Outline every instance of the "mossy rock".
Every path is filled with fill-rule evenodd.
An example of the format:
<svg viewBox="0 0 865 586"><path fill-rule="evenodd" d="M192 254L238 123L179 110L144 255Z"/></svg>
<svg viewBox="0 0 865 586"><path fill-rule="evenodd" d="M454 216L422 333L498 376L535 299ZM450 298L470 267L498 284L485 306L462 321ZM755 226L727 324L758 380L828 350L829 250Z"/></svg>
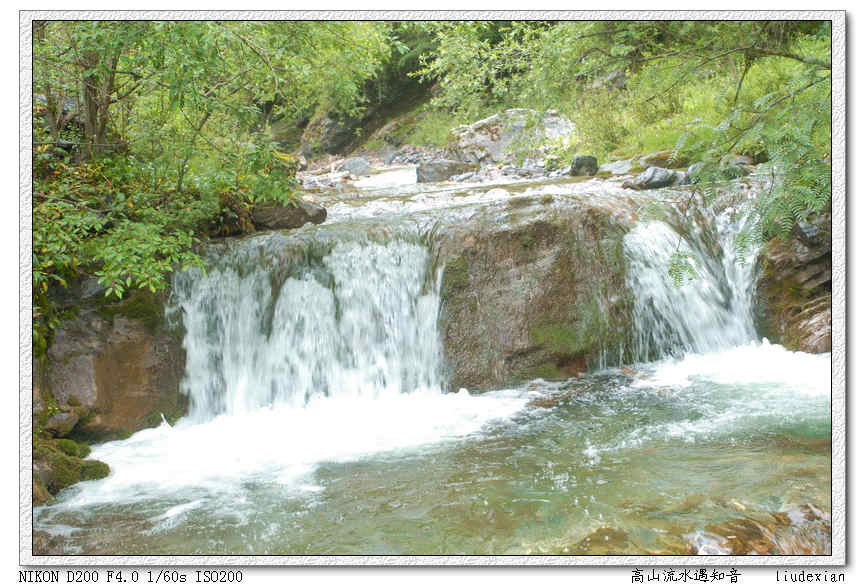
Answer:
<svg viewBox="0 0 865 586"><path fill-rule="evenodd" d="M156 328L164 321L164 304L159 295L143 289L137 289L126 298L115 302L106 301L100 305L99 310L102 315L108 318L119 316L140 321L152 330Z"/></svg>
<svg viewBox="0 0 865 586"><path fill-rule="evenodd" d="M570 374L565 371L552 362L549 362L528 368L519 373L518 380L528 380L540 378L546 380L560 380L569 378Z"/></svg>
<svg viewBox="0 0 865 586"><path fill-rule="evenodd" d="M446 263L443 271L442 280L441 293L442 297L446 299L450 297L455 293L469 286L469 278L468 263L465 256L461 255Z"/></svg>
<svg viewBox="0 0 865 586"><path fill-rule="evenodd" d="M91 449L88 445L80 443L70 439L63 438L56 440L55 444L61 451L67 455L83 459L90 455Z"/></svg>
<svg viewBox="0 0 865 586"><path fill-rule="evenodd" d="M577 333L571 328L551 325L549 326L540 326L533 328L530 333L532 339L535 344L543 347L554 355L564 356L573 354L579 350L577 343Z"/></svg>
<svg viewBox="0 0 865 586"><path fill-rule="evenodd" d="M160 401L159 405L148 414L144 421L144 428L150 428L157 427L162 424L163 418L170 425L174 425L177 421L188 413L188 407L189 401L187 395L183 394L177 394L170 397L167 397Z"/></svg>
<svg viewBox="0 0 865 586"><path fill-rule="evenodd" d="M103 478L109 475L110 469L106 463L96 460L85 460L81 463L80 472L80 480L83 481L99 479Z"/></svg>
<svg viewBox="0 0 865 586"><path fill-rule="evenodd" d="M83 460L55 451L47 458L51 472L46 482L46 488L52 494L57 494L59 491L80 481L81 477L81 464Z"/></svg>
<svg viewBox="0 0 865 586"><path fill-rule="evenodd" d="M37 475L33 474L32 477L33 487L32 502L33 506L38 506L50 504L54 501L54 498L41 481Z"/></svg>

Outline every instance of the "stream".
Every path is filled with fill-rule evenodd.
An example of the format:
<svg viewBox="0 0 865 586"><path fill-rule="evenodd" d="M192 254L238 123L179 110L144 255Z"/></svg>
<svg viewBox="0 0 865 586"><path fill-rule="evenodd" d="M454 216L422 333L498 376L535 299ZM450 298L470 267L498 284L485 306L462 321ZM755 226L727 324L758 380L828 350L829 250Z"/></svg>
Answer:
<svg viewBox="0 0 865 586"><path fill-rule="evenodd" d="M287 233L267 233L211 246L207 273L194 269L175 275L169 314L185 326L186 373L182 389L190 398L190 413L178 422L140 431L127 439L94 446L91 457L109 463L111 475L64 489L53 505L34 508L34 529L61 536L64 553L100 555L239 554L305 555L522 554L830 554L830 355L797 354L758 338L751 315L757 267L756 251L736 252L733 240L738 221L733 208L712 215L713 246L704 243L705 221L683 238L668 222L643 220L625 237L629 287L634 297L634 363L625 365L612 352L588 374L563 381L536 380L489 392L449 388L439 325L441 267L436 266L432 226L463 221L481 207L500 205L516 192L533 196L615 198L638 197L619 188L620 180L555 180L484 184L414 184L413 169L402 168L361 180L347 193L327 195L328 221ZM676 288L666 273L671 253L688 251L697 277Z"/></svg>

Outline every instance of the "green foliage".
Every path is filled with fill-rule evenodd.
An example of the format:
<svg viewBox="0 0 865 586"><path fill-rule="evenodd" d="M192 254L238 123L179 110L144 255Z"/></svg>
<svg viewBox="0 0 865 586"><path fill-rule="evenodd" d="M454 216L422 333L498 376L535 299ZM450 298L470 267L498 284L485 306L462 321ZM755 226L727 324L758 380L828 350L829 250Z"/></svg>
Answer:
<svg viewBox="0 0 865 586"><path fill-rule="evenodd" d="M91 449L88 445L79 443L73 440L64 438L62 438L55 440L56 446L66 455L84 459L90 454Z"/></svg>
<svg viewBox="0 0 865 586"><path fill-rule="evenodd" d="M674 285L678 287L682 285L686 279L691 280L696 279L698 275L694 267L691 256L686 252L677 250L671 256L668 263L668 273Z"/></svg>
<svg viewBox="0 0 865 586"><path fill-rule="evenodd" d="M721 163L732 152L770 163L775 179L753 206L746 231L736 241L741 252L747 244L789 233L794 224L826 210L831 198L829 159L830 141L830 24L822 21L581 21L552 23L501 22L435 23L437 48L424 56L419 75L439 82L442 91L433 103L445 111L468 115L479 114L481 109L517 107L557 108L575 122L577 132L553 154L564 161L576 154L592 153L603 161L666 150L703 164L697 176L702 200L710 204L721 188L741 176L741 168ZM692 275L692 265L680 254L671 263L670 274L677 283Z"/></svg>
<svg viewBox="0 0 865 586"><path fill-rule="evenodd" d="M96 274L110 296L120 299L133 288L157 291L166 287L169 273L177 268L204 264L193 249L230 199L243 205L272 200L293 204L296 163L277 151L268 128L273 119L303 117L321 108L339 114L356 115L363 106L365 83L376 75L390 54L386 25L380 23L289 21L270 22L176 21L64 21L34 23L34 90L40 96L34 103L34 210L33 245L34 347L37 354L44 351L62 314L53 303L54 293L85 269ZM75 147L71 155L57 148L59 140L71 140Z"/></svg>

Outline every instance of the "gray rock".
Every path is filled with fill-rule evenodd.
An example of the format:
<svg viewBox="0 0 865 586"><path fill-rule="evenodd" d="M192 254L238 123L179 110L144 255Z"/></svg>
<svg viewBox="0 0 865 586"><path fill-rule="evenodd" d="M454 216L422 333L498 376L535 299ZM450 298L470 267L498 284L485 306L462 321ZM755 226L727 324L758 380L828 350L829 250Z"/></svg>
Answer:
<svg viewBox="0 0 865 586"><path fill-rule="evenodd" d="M703 168L704 164L703 162L698 162L691 165L687 168L686 175L686 183L695 183L699 182L698 176L701 169Z"/></svg>
<svg viewBox="0 0 865 586"><path fill-rule="evenodd" d="M815 225L805 222L797 222L794 226L793 231L796 237L805 243L811 245L817 245L820 241L820 229Z"/></svg>
<svg viewBox="0 0 865 586"><path fill-rule="evenodd" d="M436 159L422 162L416 167L417 183L428 183L445 181L454 176L465 174L471 170L471 165L461 161L446 159Z"/></svg>
<svg viewBox="0 0 865 586"><path fill-rule="evenodd" d="M744 155L728 154L721 158L720 165L725 176L731 179L742 177L747 175L754 170L753 159Z"/></svg>
<svg viewBox="0 0 865 586"><path fill-rule="evenodd" d="M98 278L94 277L89 277L84 279L81 285L81 297L85 299L96 296L104 296L104 292L108 288L101 284L100 285Z"/></svg>
<svg viewBox="0 0 865 586"><path fill-rule="evenodd" d="M569 170L570 176L592 176L596 174L598 170L598 164L597 160L594 156L586 155L574 157Z"/></svg>
<svg viewBox="0 0 865 586"><path fill-rule="evenodd" d="M454 139L453 158L470 163L515 163L519 158L543 159L542 146L546 143L561 141L573 132L574 124L554 110L550 110L542 114L534 110L516 107L470 124L457 127L450 131Z"/></svg>
<svg viewBox="0 0 865 586"><path fill-rule="evenodd" d="M611 162L604 164L599 167L599 171L603 171L608 172L613 175L622 175L629 174L634 166L634 161L629 159L627 160L623 160Z"/></svg>
<svg viewBox="0 0 865 586"><path fill-rule="evenodd" d="M310 122L305 129L301 139L300 153L307 158L321 153L336 154L344 147L349 144L354 137L353 127L350 121L341 122L328 117L323 117Z"/></svg>
<svg viewBox="0 0 865 586"><path fill-rule="evenodd" d="M685 180L685 173L657 167L650 167L632 180L627 180L621 185L626 188L637 190L656 189L682 184Z"/></svg>
<svg viewBox="0 0 865 586"><path fill-rule="evenodd" d="M252 213L252 222L258 230L278 230L298 228L308 223L319 224L325 221L327 213L324 207L313 202L301 201L297 206L280 204L273 202L269 202L256 205Z"/></svg>
<svg viewBox="0 0 865 586"><path fill-rule="evenodd" d="M59 412L48 418L43 427L50 432L56 437L64 437L73 429L80 418L75 413L69 412Z"/></svg>
<svg viewBox="0 0 865 586"><path fill-rule="evenodd" d="M468 172L452 177L451 180L457 182L465 182L470 180L478 175L474 172Z"/></svg>
<svg viewBox="0 0 865 586"><path fill-rule="evenodd" d="M723 166L740 166L753 165L754 163L752 158L744 155L734 154L728 154L723 157L719 163Z"/></svg>
<svg viewBox="0 0 865 586"><path fill-rule="evenodd" d="M374 169L367 160L361 157L352 157L347 159L338 167L337 171L346 171L356 176L364 176L374 174Z"/></svg>

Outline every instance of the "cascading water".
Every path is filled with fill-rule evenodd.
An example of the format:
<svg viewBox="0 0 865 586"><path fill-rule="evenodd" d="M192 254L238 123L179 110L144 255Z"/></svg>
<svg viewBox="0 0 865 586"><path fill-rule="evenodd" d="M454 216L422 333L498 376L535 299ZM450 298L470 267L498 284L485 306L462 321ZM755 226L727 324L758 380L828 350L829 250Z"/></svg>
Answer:
<svg viewBox="0 0 865 586"><path fill-rule="evenodd" d="M625 237L625 249L630 262L628 285L634 296L634 311L635 357L644 361L657 357L684 352L705 353L757 341L752 314L756 249L741 251L734 246L734 237L741 229L745 219L734 220L735 210L729 207L712 221L697 210L694 214L700 218L700 227L691 217L677 223L689 232L678 234L669 224L659 221L641 224ZM685 255L694 271L693 280L688 279L679 286L673 286L668 270L673 255L678 252Z"/></svg>
<svg viewBox="0 0 865 586"><path fill-rule="evenodd" d="M422 390L442 392L441 348L437 330L438 295L436 283L428 283L428 251L419 245L396 241L387 245L340 243L316 266L297 271L282 282L276 282L272 267L259 265L242 274L236 266L218 266L204 275L197 270L178 274L174 288L177 305L182 309L186 333L187 372L183 386L190 399L192 419L202 422L221 414L240 415L263 407L285 405L301 409L313 398L329 397L334 400L346 397L370 399Z"/></svg>
<svg viewBox="0 0 865 586"><path fill-rule="evenodd" d="M795 353L757 339L751 316L755 271L755 251L738 255L733 240L738 221L730 209L717 215L695 211L691 215L638 225L625 239L634 314L634 369L612 369L563 382L535 380L519 387L480 394L446 393L439 325L439 284L427 247L401 229L372 243L357 235L356 224L292 235L262 235L214 249L207 273L193 270L175 276L171 313L185 325L186 373L182 388L190 398L190 414L175 424L141 431L126 440L94 446L92 456L111 465L110 476L63 490L56 504L35 510L36 528L62 539L64 553L147 554L486 554L729 553L827 553L829 529L829 356ZM675 288L666 270L675 251L687 253L698 277ZM357 214L374 218L388 206L444 206L420 197L409 202L374 201ZM394 221L372 219L379 228Z"/></svg>

